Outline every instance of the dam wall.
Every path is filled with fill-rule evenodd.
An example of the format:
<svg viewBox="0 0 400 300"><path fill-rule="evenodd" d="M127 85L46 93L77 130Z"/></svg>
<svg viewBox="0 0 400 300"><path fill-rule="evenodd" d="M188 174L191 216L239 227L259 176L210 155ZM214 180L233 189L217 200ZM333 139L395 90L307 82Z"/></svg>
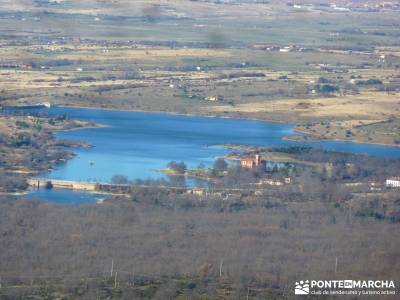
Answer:
<svg viewBox="0 0 400 300"><path fill-rule="evenodd" d="M97 183L87 182L69 181L65 180L47 179L28 179L28 184L33 187L40 188L44 188L50 183L53 188L70 189L75 190L92 191L96 191L98 185Z"/></svg>

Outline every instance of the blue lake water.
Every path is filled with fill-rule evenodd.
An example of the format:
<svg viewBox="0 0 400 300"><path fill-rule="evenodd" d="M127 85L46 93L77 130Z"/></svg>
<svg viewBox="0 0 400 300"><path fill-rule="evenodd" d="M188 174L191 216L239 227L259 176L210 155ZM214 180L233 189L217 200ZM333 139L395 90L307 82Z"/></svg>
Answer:
<svg viewBox="0 0 400 300"><path fill-rule="evenodd" d="M2 199L15 200L40 200L52 203L63 205L71 205L75 204L92 203L100 201L105 200L110 197L108 194L97 192L95 193L76 190L66 189L48 189L42 188L38 189L34 188L30 188L26 194L22 195L0 195L0 202ZM205 182L195 182L193 181L188 184L192 184L194 186L205 186Z"/></svg>
<svg viewBox="0 0 400 300"><path fill-rule="evenodd" d="M183 161L190 167L194 167L200 164L210 165L217 156L223 155L228 152L217 145L226 144L237 144L267 146L309 145L331 150L391 157L400 157L400 148L375 145L360 144L349 142L337 141L299 142L282 140L284 136L293 134L293 126L289 124L281 124L248 120L174 115L170 114L70 108L54 107L48 109L34 109L38 112L43 112L53 115L66 114L69 118L95 122L108 126L103 128L75 130L56 133L58 138L84 141L92 144L96 147L73 149L77 156L48 174L40 175L56 179L108 182L114 174L122 174L128 176L131 180L136 179L159 178L165 176L156 170L164 168L172 160Z"/></svg>
<svg viewBox="0 0 400 300"><path fill-rule="evenodd" d="M114 174L125 174L131 179L158 178L164 176L158 170L165 168L170 160L183 161L190 167L194 167L200 164L210 165L216 157L225 154L226 150L217 146L225 143L238 144L269 145L281 145L283 135L292 134L292 126L287 125L228 119L202 117L180 116L167 114L126 112L117 111L65 109L56 108L50 109L51 113L65 113L72 118L92 121L109 126L101 129L87 129L57 133L58 138L79 140L88 142L96 146L94 148L76 149L77 157L52 172L49 177L60 179L68 179L90 181L109 181Z"/></svg>
<svg viewBox="0 0 400 300"><path fill-rule="evenodd" d="M107 198L107 196L103 194L97 193L89 193L64 189L53 189L55 190L41 189L37 190L32 188L26 195L14 197L17 199L30 199L28 200L36 199L43 200L54 203L59 204L80 204L84 203L93 202Z"/></svg>
<svg viewBox="0 0 400 300"><path fill-rule="evenodd" d="M108 126L104 128L88 129L61 132L57 133L57 138L84 141L92 144L96 147L72 149L78 155L73 159L55 169L48 177L58 179L108 182L114 174L125 174L131 179L159 178L163 176L158 170L165 168L170 160L183 161L190 167L194 167L200 164L210 165L216 157L228 153L225 149L217 146L223 144L238 144L268 146L310 145L327 149L356 153L364 153L374 155L400 157L400 148L361 144L339 141L297 142L282 140L284 136L293 134L293 126L289 124L283 124L246 120L175 115L169 114L69 108L56 107L43 110L53 115L65 114L70 118L91 121Z"/></svg>

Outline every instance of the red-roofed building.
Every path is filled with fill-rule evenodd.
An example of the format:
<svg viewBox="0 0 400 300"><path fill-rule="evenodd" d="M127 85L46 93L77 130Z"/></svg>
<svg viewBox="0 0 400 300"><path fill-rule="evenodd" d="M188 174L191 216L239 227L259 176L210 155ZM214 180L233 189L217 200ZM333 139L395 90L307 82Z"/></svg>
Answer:
<svg viewBox="0 0 400 300"><path fill-rule="evenodd" d="M260 167L265 165L264 161L262 160L260 155L259 154L255 154L257 155L245 157L241 158L241 166L244 168L251 169Z"/></svg>

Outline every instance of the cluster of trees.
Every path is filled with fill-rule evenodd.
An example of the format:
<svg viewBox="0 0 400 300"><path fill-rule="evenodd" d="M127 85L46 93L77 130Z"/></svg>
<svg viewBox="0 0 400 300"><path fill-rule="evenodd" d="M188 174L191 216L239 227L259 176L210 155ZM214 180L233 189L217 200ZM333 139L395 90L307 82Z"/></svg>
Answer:
<svg viewBox="0 0 400 300"><path fill-rule="evenodd" d="M186 172L187 168L186 164L182 161L180 162L172 161L168 163L167 167L173 171L179 174L184 174Z"/></svg>
<svg viewBox="0 0 400 300"><path fill-rule="evenodd" d="M355 154L325 150L309 147L290 147L286 148L276 148L264 149L268 152L279 152L289 154L293 156L296 159L308 162L326 164L327 168L324 170L320 168L313 168L320 180L336 182L356 180L363 180L367 179L374 180L381 180L391 176L398 176L398 170L400 170L400 159L396 158L379 157L359 154Z"/></svg>
<svg viewBox="0 0 400 300"><path fill-rule="evenodd" d="M74 64L75 62L68 59L55 59L53 60L49 60L40 62L34 61L28 62L27 64L31 66L33 68L47 67L48 68L53 67L66 66Z"/></svg>
<svg viewBox="0 0 400 300"><path fill-rule="evenodd" d="M219 76L219 79L226 79L243 78L260 77L264 77L266 76L265 73L261 72L237 72L235 73L223 74Z"/></svg>
<svg viewBox="0 0 400 300"><path fill-rule="evenodd" d="M228 167L228 165L224 158L218 158L214 161L213 165L213 169L214 173L218 173L227 171Z"/></svg>
<svg viewBox="0 0 400 300"><path fill-rule="evenodd" d="M314 90L315 89L317 93L324 94L332 94L340 91L340 89L338 86L330 84L318 84L314 86Z"/></svg>
<svg viewBox="0 0 400 300"><path fill-rule="evenodd" d="M250 169L243 168L238 164L229 164L222 158L216 159L211 168L206 169L204 165L200 165L197 169L188 171L184 163L171 162L168 166L180 175L185 174L195 176L198 185L213 190L235 189L250 190L261 189L266 190L265 186L257 185L267 179L274 182L284 182L288 176L291 180L290 184L283 184L279 186L268 186L268 190L274 191L277 197L285 199L289 198L299 201L309 200L333 203L341 203L353 198L353 189L345 184L351 182L361 182L376 181L381 182L389 176L396 176L400 167L400 159L375 157L328 151L306 147L290 147L288 148L273 148L260 150L267 152L281 152L289 155L299 161L303 160L304 164L291 163L270 163L265 167ZM186 176L170 176L155 180L136 180L130 183L127 177L120 175L113 177L113 183L120 184L130 184L129 189L133 190L136 186L171 187L186 187Z"/></svg>
<svg viewBox="0 0 400 300"><path fill-rule="evenodd" d="M357 81L356 85L381 85L383 84L382 80L378 79L370 79L366 80L361 80Z"/></svg>
<svg viewBox="0 0 400 300"><path fill-rule="evenodd" d="M20 175L16 174L11 174L4 171L0 171L0 191L9 193L18 192L25 190L28 186L27 182L26 182L25 178Z"/></svg>
<svg viewBox="0 0 400 300"><path fill-rule="evenodd" d="M134 190L130 201L115 200L104 205L57 206L37 201L0 201L0 273L3 288L0 294L12 298L29 298L29 296L46 294L48 299L67 294L72 298L93 298L107 296L128 299L170 299L179 294L191 298L209 297L214 298L222 291L226 292L226 299L255 299L282 298L284 294L293 293L293 286L298 278L331 278L333 273L338 277L364 278L399 277L399 270L392 265L397 258L400 236L399 231L393 229L393 224L370 218L356 218L348 209L317 201L292 203L290 198L261 197L247 196L241 199L199 201L191 195L150 188Z"/></svg>
<svg viewBox="0 0 400 300"><path fill-rule="evenodd" d="M17 169L41 171L47 170L54 165L54 163L66 158L71 157L72 154L66 151L61 147L57 146L54 142L54 136L46 130L42 130L42 123L31 123L21 120L15 120L15 126L10 127L10 131L0 132L0 151L2 154L0 157L0 170L4 170L0 175L0 190L7 192L24 191L27 187L25 180L27 175L21 174L17 175L5 172ZM49 123L55 123L66 117L58 116L48 120ZM24 112L19 113L24 114Z"/></svg>
<svg viewBox="0 0 400 300"><path fill-rule="evenodd" d="M129 182L128 176L124 175L117 174L112 176L111 181L114 184L128 184Z"/></svg>

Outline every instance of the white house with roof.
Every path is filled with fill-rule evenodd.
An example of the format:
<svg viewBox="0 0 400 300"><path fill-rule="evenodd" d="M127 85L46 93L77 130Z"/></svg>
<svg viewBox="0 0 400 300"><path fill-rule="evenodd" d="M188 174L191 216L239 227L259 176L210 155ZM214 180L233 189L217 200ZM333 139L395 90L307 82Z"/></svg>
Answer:
<svg viewBox="0 0 400 300"><path fill-rule="evenodd" d="M400 186L400 177L392 177L387 179L386 180L386 186L389 187L399 188Z"/></svg>

